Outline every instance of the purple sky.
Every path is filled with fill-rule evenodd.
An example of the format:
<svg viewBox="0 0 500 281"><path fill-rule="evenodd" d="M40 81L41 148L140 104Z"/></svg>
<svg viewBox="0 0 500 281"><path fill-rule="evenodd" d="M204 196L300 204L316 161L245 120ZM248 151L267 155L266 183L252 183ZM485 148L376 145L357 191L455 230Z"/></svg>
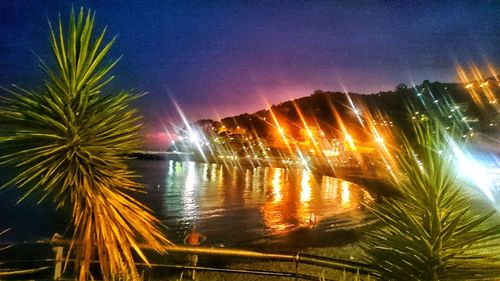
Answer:
<svg viewBox="0 0 500 281"><path fill-rule="evenodd" d="M340 90L344 88L352 92L369 93L392 89L399 83L420 83L425 80L448 82L456 81L455 63L468 64L473 62L483 66L486 59L496 67L500 66L500 1L136 1L132 3L120 1L0 1L0 35L0 84L5 86L14 83L30 88L40 84L42 77L35 54L47 61L51 60L48 42L48 19L55 22L59 13L66 19L71 6L96 9L98 27L108 26L109 34L118 34L118 39L111 52L112 57L124 56L114 72L117 78L111 87L117 89L136 89L149 92L138 104L145 119L145 130L151 142L161 140L163 129L180 120L171 100L176 101L190 119L226 117L230 115L256 111L265 107L265 101L271 104L311 94L315 89Z"/></svg>

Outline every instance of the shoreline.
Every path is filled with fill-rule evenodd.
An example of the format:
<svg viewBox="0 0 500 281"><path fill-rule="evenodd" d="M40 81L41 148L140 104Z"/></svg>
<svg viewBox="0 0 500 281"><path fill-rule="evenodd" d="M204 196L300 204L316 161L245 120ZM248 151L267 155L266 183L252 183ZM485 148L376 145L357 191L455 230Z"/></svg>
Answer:
<svg viewBox="0 0 500 281"><path fill-rule="evenodd" d="M331 280L338 280L342 278L345 273L348 276L354 276L355 274L341 270L300 263L297 268L295 262L251 260L242 258L227 259L203 256L200 255L198 266L203 267L214 267L228 269L265 271L284 272L304 274L315 277L320 281L322 277ZM300 253L355 262L362 262L363 252L360 246L362 242L357 242L341 246L327 247L312 247L304 249ZM196 280L231 280L238 281L293 280L293 278L287 277L257 275L253 274L223 272L198 270L196 273ZM167 280L171 281L192 280L186 276L187 270L177 269L168 269L158 270L156 267L149 275L150 280ZM186 264L186 258L177 257L179 264Z"/></svg>
<svg viewBox="0 0 500 281"><path fill-rule="evenodd" d="M230 264L228 268L240 268L258 270L280 271L287 272L295 272L316 277L318 281L321 277L329 280L340 280L344 273L342 270L332 269L311 265L301 264L296 268L295 263L288 263L271 261L269 262L240 263ZM361 259L362 251L360 247L355 244L338 247L318 248L310 248L300 252L302 253L346 260L351 261L358 261ZM199 272L199 280L231 280L235 281L280 280L294 280L293 278L283 277L268 277L256 275L212 272ZM354 274L348 273L346 274L350 276Z"/></svg>
<svg viewBox="0 0 500 281"><path fill-rule="evenodd" d="M372 231L380 227L377 223L368 223L358 228L347 230L325 231L324 226L311 229L304 229L297 231L296 235L303 235L305 239L314 237L319 239L318 243L323 243L327 246L319 246L295 247L298 245L291 245L287 249L286 244L288 234L279 236L255 247L247 245L246 247L236 247L239 249L267 253L294 255L300 253L355 262L363 262L363 251L361 246L364 242L365 233ZM199 267L214 267L227 269L290 272L295 272L296 266L294 262L261 260L236 257L229 258L222 256L199 255ZM197 280L231 280L238 281L295 280L289 277L268 276L240 273L233 273L199 270L197 274ZM340 270L300 263L298 269L298 273L312 276L329 280L342 280L343 274L354 276L354 274ZM192 280L185 275L188 271L180 269L160 269L156 268L151 273L150 280L167 280L171 281ZM185 255L175 254L168 254L159 258L163 262L187 265L187 259Z"/></svg>

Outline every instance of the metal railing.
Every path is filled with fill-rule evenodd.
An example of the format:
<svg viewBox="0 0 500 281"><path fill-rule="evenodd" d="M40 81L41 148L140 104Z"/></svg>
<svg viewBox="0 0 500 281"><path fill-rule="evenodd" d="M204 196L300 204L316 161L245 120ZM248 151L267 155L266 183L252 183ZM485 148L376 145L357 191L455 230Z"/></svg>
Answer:
<svg viewBox="0 0 500 281"><path fill-rule="evenodd" d="M238 249L220 248L214 248L194 246L168 246L164 248L168 253L172 253L190 255L206 255L229 258L227 260L230 264L236 258L244 258L263 261L275 261L291 263L295 269L291 271L277 271L254 269L196 266L183 264L150 263L151 271L155 268L163 268L185 270L210 271L238 274L249 274L278 277L285 277L304 280L318 280L319 277L304 273L299 272L299 265L311 265L331 269L338 270L366 275L374 272L373 268L366 264L345 260L312 255L298 252L294 254L289 254L267 253ZM53 277L54 280L64 280L63 264L68 261L75 262L71 259L67 260L64 256L64 248L69 245L69 241L55 238L49 240L12 244L12 246L21 245L50 244L53 249L56 256L52 259L24 260L13 260L1 261L2 264L13 263L31 263L40 262L51 263L54 265L40 267L40 271L52 268L54 272ZM149 265L141 262L135 265L147 267ZM93 263L98 263L98 261L93 261Z"/></svg>

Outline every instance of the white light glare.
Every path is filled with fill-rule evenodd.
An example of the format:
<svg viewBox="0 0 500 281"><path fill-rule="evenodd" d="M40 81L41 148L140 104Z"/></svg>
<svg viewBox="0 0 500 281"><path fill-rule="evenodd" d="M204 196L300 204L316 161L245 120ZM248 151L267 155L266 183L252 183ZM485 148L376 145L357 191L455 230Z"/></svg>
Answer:
<svg viewBox="0 0 500 281"><path fill-rule="evenodd" d="M195 144L199 143L200 141L200 137L198 133L193 131L188 132L190 133L189 137L191 142Z"/></svg>
<svg viewBox="0 0 500 281"><path fill-rule="evenodd" d="M456 165L459 172L459 176L472 181L474 185L480 189L487 197L490 201L495 202L495 198L492 192L496 182L495 175L490 172L490 168L486 167L471 156L464 153L456 144L452 143L454 155L458 161L457 161Z"/></svg>

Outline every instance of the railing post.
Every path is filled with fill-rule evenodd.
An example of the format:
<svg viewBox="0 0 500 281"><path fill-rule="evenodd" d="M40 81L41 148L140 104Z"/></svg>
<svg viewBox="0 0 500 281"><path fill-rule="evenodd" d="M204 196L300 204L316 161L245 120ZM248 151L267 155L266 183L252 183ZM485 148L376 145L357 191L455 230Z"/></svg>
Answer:
<svg viewBox="0 0 500 281"><path fill-rule="evenodd" d="M295 256L295 281L299 280L298 279L298 270L300 259L300 252L297 252Z"/></svg>
<svg viewBox="0 0 500 281"><path fill-rule="evenodd" d="M62 276L63 253L64 248L61 244L57 244L57 241L61 239L63 237L57 233L55 233L53 237L51 239L51 243L53 246L53 251L55 252L54 269L54 279L55 281L59 280Z"/></svg>

